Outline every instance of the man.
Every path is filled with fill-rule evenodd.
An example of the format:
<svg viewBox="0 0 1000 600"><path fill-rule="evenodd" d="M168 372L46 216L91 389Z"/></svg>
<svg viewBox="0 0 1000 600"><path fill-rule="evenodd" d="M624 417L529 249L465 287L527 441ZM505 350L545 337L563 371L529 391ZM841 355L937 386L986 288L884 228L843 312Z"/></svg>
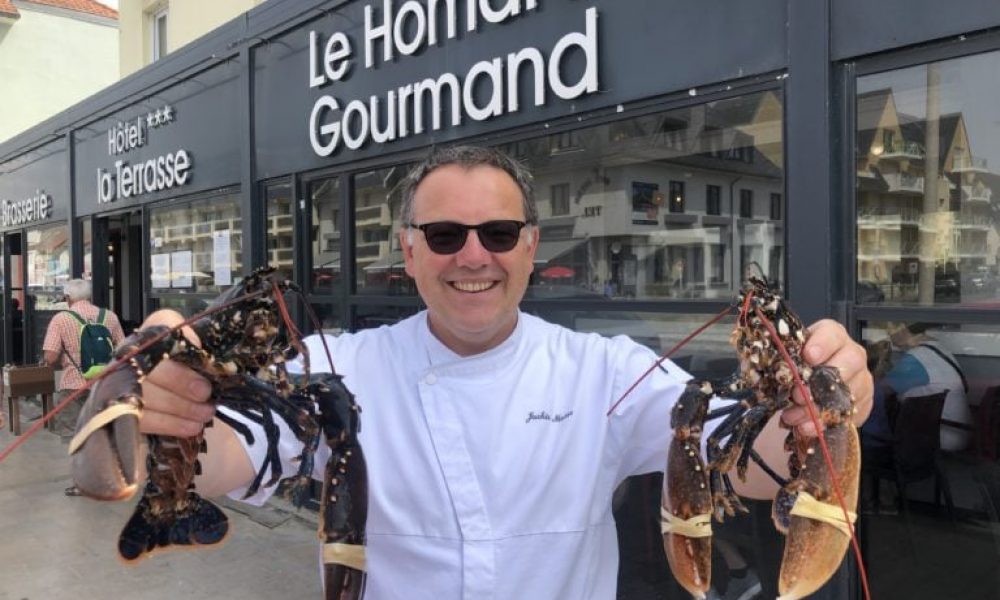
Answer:
<svg viewBox="0 0 1000 600"><path fill-rule="evenodd" d="M45 363L56 369L63 369L55 400L57 406L69 395L85 385L85 380L81 371L80 323L69 311L73 312L85 321L97 323L101 308L91 303L92 293L91 281L74 279L65 283L63 289L63 298L68 307L68 311L62 311L56 314L49 323L43 343L43 354ZM54 431L65 437L72 435L76 425L77 415L87 397L83 396L72 403L57 415ZM109 329L114 346L121 343L125 336L117 316L111 310L105 310L103 324Z"/></svg>
<svg viewBox="0 0 1000 600"><path fill-rule="evenodd" d="M428 309L393 326L328 338L336 368L363 408L362 442L368 464L369 488L367 598L614 598L618 559L616 528L611 513L611 495L618 483L630 475L664 469L669 438L669 412L689 376L670 363L646 379L609 417L605 412L657 357L648 349L621 335L613 339L571 331L518 311L539 242L538 216L527 171L505 155L489 149L461 147L435 152L409 175L404 193L400 239L408 272ZM150 434L193 435L214 415L207 383L176 364L164 361L145 380L141 429ZM197 484L202 493L240 496L263 459L261 444L247 445L228 426L204 428L208 449ZM838 324L826 320L814 326L805 352L809 361L839 366L858 400L860 423L869 411L872 386L863 351ZM776 464L783 464L783 432L771 426L757 445ZM776 486L757 469L739 491L757 497L773 496ZM814 435L803 406L784 411L783 423ZM299 447L291 435L282 435L283 468L292 474ZM160 311L146 323L177 324L181 316ZM321 350L310 353L314 372L327 362ZM261 503L272 490L265 490L252 499ZM327 455L323 449L316 459L320 470Z"/></svg>

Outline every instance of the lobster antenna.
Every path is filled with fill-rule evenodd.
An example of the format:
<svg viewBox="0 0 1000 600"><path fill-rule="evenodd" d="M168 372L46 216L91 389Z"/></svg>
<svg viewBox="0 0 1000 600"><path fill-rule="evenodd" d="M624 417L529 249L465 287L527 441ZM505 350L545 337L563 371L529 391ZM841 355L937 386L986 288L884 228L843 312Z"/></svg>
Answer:
<svg viewBox="0 0 1000 600"><path fill-rule="evenodd" d="M241 302L264 294L265 290L257 290L240 296L218 305L208 307L207 309L187 318L177 325L166 329L107 365L98 377L86 381L83 387L79 388L67 397L44 416L33 423L26 431L0 452L0 464L4 461L10 454L72 402L80 397L98 382L130 362L132 358L143 352L169 335L183 327L189 325L202 318Z"/></svg>
<svg viewBox="0 0 1000 600"><path fill-rule="evenodd" d="M726 308L667 351L633 383L611 407L607 412L605 416L609 417L615 410L648 375L662 364L662 362L671 356L677 351L691 340L708 328L726 316L733 309L731 305Z"/></svg>
<svg viewBox="0 0 1000 600"><path fill-rule="evenodd" d="M774 326L759 309L755 308L758 317L767 329L768 333L789 369L791 373L796 387L804 399L809 417L814 426L822 455L827 468L831 474L835 474L836 470L818 416L816 407L809 389L804 383L780 336ZM850 534L850 540L853 551L857 560L863 592L866 599L871 599L866 570L856 534L856 530L849 516L849 511L837 478L831 475L830 479L834 495L843 514L844 521Z"/></svg>
<svg viewBox="0 0 1000 600"><path fill-rule="evenodd" d="M329 365L333 373L336 374L336 370L333 362L332 355L326 340L326 336L323 330L322 324L316 313L308 302L306 296L300 290L296 290L303 304L305 311L314 330L319 332L320 341L323 347Z"/></svg>

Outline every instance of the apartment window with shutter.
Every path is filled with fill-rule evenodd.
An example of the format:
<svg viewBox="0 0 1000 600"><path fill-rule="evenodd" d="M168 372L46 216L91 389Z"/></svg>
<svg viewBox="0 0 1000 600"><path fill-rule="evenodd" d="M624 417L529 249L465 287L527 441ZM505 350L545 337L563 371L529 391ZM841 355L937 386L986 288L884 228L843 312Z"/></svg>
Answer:
<svg viewBox="0 0 1000 600"><path fill-rule="evenodd" d="M569 214L569 205L570 187L568 183L562 183L550 186L551 196L551 206L552 216L566 215Z"/></svg>
<svg viewBox="0 0 1000 600"><path fill-rule="evenodd" d="M669 181L669 213L685 213L685 183L681 181Z"/></svg>
<svg viewBox="0 0 1000 600"><path fill-rule="evenodd" d="M706 188L706 214L711 215L721 215L721 187L717 185L708 184Z"/></svg>
<svg viewBox="0 0 1000 600"><path fill-rule="evenodd" d="M740 189L740 217L745 218L753 218L753 190L747 189Z"/></svg>
<svg viewBox="0 0 1000 600"><path fill-rule="evenodd" d="M157 11L151 15L151 61L156 61L163 57L168 53L167 42L167 18L168 12L166 7Z"/></svg>

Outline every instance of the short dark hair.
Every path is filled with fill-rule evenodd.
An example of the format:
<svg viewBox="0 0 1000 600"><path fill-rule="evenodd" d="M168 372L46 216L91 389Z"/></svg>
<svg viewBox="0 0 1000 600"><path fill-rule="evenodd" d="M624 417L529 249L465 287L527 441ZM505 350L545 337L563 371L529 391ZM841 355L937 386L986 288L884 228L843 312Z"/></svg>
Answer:
<svg viewBox="0 0 1000 600"><path fill-rule="evenodd" d="M916 335L922 334L932 327L929 323L921 322L916 322L907 325L906 328L911 334Z"/></svg>
<svg viewBox="0 0 1000 600"><path fill-rule="evenodd" d="M404 227L413 222L413 202L416 190L421 181L436 169L450 165L458 165L467 169L479 166L488 166L497 168L507 173L521 190L525 220L529 224L537 224L539 216L533 188L533 178L526 166L516 159L502 151L495 148L465 145L432 148L427 157L413 168L403 182L400 215Z"/></svg>

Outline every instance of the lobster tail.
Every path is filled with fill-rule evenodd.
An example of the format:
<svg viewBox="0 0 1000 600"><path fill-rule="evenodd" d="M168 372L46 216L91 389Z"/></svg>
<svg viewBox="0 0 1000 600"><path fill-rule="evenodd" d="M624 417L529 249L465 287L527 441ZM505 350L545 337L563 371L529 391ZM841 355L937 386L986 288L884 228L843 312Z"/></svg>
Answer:
<svg viewBox="0 0 1000 600"><path fill-rule="evenodd" d="M137 505L135 511L121 532L118 545L120 556L126 561L137 560L157 549L172 546L199 545L212 545L222 542L228 534L228 518L220 508L193 492L189 492L189 508L181 515L176 515L170 519L165 519L153 513L150 497L154 495L148 486L146 492Z"/></svg>

